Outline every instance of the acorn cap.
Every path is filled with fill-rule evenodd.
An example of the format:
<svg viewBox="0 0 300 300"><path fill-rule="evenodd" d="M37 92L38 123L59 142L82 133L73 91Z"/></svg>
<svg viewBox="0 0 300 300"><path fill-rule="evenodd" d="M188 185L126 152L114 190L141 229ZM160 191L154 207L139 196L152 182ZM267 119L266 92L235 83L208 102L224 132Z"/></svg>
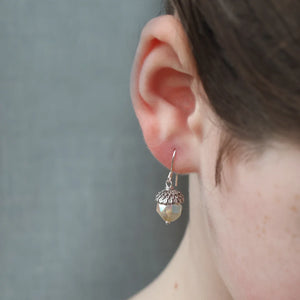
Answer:
<svg viewBox="0 0 300 300"><path fill-rule="evenodd" d="M168 189L165 189L161 191L156 195L155 200L157 202L161 204L180 204L184 203L184 195L179 191L172 188Z"/></svg>

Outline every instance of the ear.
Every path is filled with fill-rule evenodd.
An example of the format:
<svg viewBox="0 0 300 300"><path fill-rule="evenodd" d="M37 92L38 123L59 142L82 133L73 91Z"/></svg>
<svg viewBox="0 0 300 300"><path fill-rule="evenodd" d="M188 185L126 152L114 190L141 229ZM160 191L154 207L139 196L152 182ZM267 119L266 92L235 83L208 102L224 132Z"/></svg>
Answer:
<svg viewBox="0 0 300 300"><path fill-rule="evenodd" d="M197 172L198 168L199 142L201 135L201 114L198 110L196 84L199 80L195 67L195 63L189 47L187 38L180 22L174 16L166 15L152 20L147 24L142 32L131 75L131 96L136 114L141 126L146 143L154 156L166 167L170 169L171 159L174 149L176 149L176 156L174 162L174 171L178 173L184 173Z"/></svg>

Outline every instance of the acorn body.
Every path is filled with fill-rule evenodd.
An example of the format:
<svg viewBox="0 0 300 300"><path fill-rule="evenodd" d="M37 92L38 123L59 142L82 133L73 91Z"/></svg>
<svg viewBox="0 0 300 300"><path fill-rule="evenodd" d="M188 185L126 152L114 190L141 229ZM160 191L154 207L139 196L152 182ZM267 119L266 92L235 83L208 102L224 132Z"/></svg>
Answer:
<svg viewBox="0 0 300 300"><path fill-rule="evenodd" d="M158 193L155 198L156 203L157 201L156 210L157 212L163 220L164 220L166 224L170 224L172 222L176 220L181 216L182 210L182 205L181 205L184 201L184 197L182 193L180 191L176 190L171 186L171 187L166 186L166 188Z"/></svg>

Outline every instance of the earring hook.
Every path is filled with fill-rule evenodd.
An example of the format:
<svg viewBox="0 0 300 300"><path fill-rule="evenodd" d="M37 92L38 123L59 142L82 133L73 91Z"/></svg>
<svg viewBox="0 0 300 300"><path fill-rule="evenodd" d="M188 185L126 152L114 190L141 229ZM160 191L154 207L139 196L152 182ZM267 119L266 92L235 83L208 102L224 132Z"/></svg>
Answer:
<svg viewBox="0 0 300 300"><path fill-rule="evenodd" d="M174 149L171 162L171 166L170 171L168 175L168 178L166 182L166 186L169 190L172 186L172 181L173 169L173 165L176 153L176 149ZM175 186L177 186L178 182L178 174L176 174L175 182Z"/></svg>
<svg viewBox="0 0 300 300"><path fill-rule="evenodd" d="M173 173L173 164L176 153L176 149L174 149L171 162L171 167L170 172Z"/></svg>

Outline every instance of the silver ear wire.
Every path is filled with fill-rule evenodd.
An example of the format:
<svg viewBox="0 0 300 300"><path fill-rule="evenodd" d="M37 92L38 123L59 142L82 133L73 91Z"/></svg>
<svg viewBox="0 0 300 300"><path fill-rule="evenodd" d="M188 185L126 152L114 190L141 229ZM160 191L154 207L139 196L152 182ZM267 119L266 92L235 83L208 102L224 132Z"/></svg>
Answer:
<svg viewBox="0 0 300 300"><path fill-rule="evenodd" d="M171 166L166 182L166 189L170 189L171 188L173 184L172 181L172 177L174 172L173 171L173 165L176 153L176 149L174 149L171 162ZM178 183L178 174L174 174L176 175L175 180L175 187L177 187Z"/></svg>
<svg viewBox="0 0 300 300"><path fill-rule="evenodd" d="M179 191L174 189L172 180L173 172L173 166L176 153L176 149L174 149L171 162L171 167L167 179L165 183L165 189L161 191L156 195L155 200L157 202L156 209L157 212L165 222L166 224L170 224L172 222L176 220L181 216L182 210L182 203L184 202L184 198L183 194ZM178 174L176 174L175 183L175 188L178 183Z"/></svg>

